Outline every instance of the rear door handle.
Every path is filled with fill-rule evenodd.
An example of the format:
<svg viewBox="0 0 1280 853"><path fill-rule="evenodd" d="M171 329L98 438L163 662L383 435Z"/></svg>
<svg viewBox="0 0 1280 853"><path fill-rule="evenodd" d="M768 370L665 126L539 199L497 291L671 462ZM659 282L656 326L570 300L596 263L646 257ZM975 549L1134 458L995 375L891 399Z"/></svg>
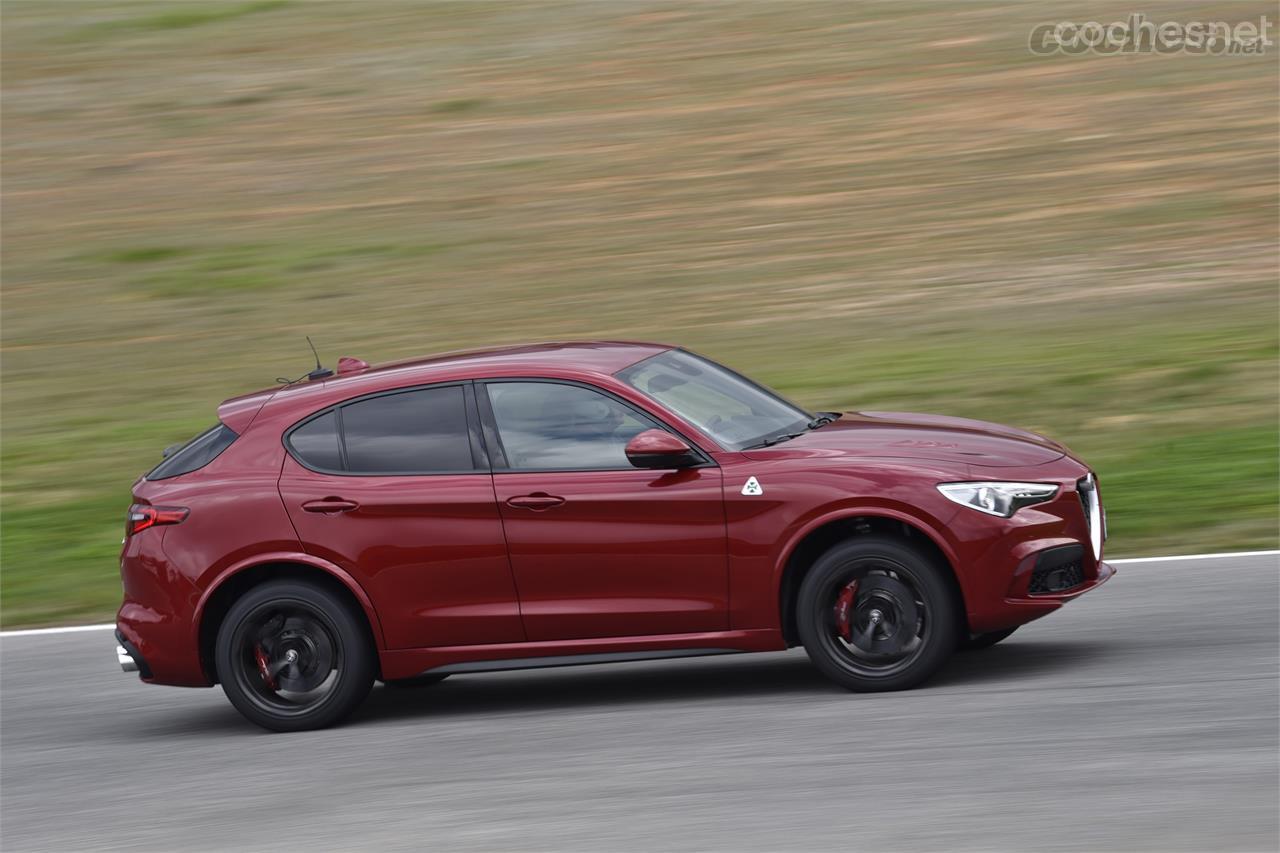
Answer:
<svg viewBox="0 0 1280 853"><path fill-rule="evenodd" d="M357 502L334 497L329 497L322 499L309 501L302 504L302 508L308 512L330 514L351 511L359 507Z"/></svg>
<svg viewBox="0 0 1280 853"><path fill-rule="evenodd" d="M546 510L564 504L564 498L543 493L535 493L528 495L517 496L507 499L506 505L516 508L524 508L534 510Z"/></svg>

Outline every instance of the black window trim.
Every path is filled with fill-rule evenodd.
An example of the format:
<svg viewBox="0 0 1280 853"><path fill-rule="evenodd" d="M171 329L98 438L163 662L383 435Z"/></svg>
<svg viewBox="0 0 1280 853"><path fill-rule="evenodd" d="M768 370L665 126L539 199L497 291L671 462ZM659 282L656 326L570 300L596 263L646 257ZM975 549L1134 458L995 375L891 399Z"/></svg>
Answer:
<svg viewBox="0 0 1280 853"><path fill-rule="evenodd" d="M472 380L452 380L386 389L342 400L314 412L290 426L282 436L282 442L287 453L301 466L312 472L334 476L369 477L394 476L433 476L491 474L487 455L480 434L480 426L476 411L474 386ZM347 469L348 461L342 419L342 409L346 406L374 398L418 391L459 387L463 388L463 405L467 428L467 436L473 467L462 469L382 471L355 471ZM337 432L339 452L344 470L333 470L312 465L305 461L291 444L292 433L311 422L331 413L335 413L335 428Z"/></svg>
<svg viewBox="0 0 1280 853"><path fill-rule="evenodd" d="M655 474L662 472L630 466L611 468L589 468L567 467L543 468L512 468L508 465L487 391L488 384L502 384L519 382L570 385L596 392L614 400L656 428L681 438L702 461L686 468L719 467L717 463L690 438L670 424L610 390L588 382L556 377L514 376L510 377L490 377L473 380L477 388L474 396L478 405L484 441L489 450L492 474L590 473L632 471L648 471Z"/></svg>

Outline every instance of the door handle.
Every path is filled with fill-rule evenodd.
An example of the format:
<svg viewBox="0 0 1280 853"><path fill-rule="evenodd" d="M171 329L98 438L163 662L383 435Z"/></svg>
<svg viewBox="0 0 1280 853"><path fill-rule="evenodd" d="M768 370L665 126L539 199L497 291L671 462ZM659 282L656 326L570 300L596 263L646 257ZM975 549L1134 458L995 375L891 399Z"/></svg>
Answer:
<svg viewBox="0 0 1280 853"><path fill-rule="evenodd" d="M528 495L517 496L507 499L506 505L516 508L523 508L537 511L549 509L566 503L564 498L543 493L535 493Z"/></svg>
<svg viewBox="0 0 1280 853"><path fill-rule="evenodd" d="M329 514L352 511L360 505L356 502L334 497L328 497L323 499L309 501L302 504L302 508L308 512Z"/></svg>

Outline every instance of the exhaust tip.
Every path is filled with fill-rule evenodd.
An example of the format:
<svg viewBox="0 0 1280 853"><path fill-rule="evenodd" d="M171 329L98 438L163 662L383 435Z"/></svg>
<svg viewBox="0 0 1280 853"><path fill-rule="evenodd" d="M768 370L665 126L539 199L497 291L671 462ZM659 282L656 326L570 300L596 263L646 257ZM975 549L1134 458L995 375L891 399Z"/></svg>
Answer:
<svg viewBox="0 0 1280 853"><path fill-rule="evenodd" d="M116 650L117 656L117 660L123 672L137 672L139 668L137 663L125 648L121 645L117 645Z"/></svg>

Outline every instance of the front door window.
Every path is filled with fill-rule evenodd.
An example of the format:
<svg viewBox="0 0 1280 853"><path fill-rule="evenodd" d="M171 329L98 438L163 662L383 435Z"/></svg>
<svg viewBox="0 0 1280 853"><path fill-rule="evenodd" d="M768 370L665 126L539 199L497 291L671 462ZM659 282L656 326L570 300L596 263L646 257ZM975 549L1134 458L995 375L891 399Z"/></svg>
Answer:
<svg viewBox="0 0 1280 853"><path fill-rule="evenodd" d="M576 385L538 382L492 382L487 387L499 436L509 470L632 470L625 454L625 447L632 437L656 425L622 403L602 393Z"/></svg>

